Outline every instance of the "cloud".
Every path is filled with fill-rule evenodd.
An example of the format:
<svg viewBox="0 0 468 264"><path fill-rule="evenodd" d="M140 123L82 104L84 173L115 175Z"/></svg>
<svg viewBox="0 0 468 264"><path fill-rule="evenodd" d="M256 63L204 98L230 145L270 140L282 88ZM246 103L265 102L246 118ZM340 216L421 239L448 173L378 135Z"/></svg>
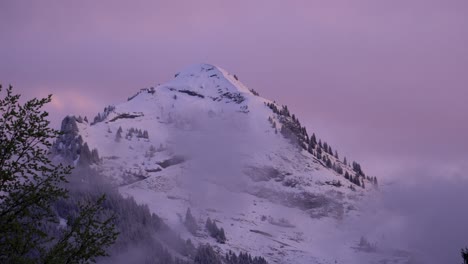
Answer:
<svg viewBox="0 0 468 264"><path fill-rule="evenodd" d="M90 96L79 92L79 89L75 90L60 90L53 94L51 103L46 106L46 111L50 112L54 114L58 113L62 113L63 116L57 118L62 118L67 115L86 116L90 119L94 117L101 109L103 103ZM53 126L57 127L62 119L57 120L55 115L52 121ZM45 94L46 89L42 90L42 88L37 94L38 97L46 97L46 92Z"/></svg>
<svg viewBox="0 0 468 264"><path fill-rule="evenodd" d="M411 170L399 175L400 181L382 187L379 200L371 203L361 220L364 234L376 241L381 249L390 248L408 250L423 263L435 264L442 263L456 263L461 262L460 253L461 247L468 247L468 230L465 225L468 221L468 212L465 207L468 200L468 181L467 172L463 172L465 177L450 176L451 172L433 171L431 167Z"/></svg>

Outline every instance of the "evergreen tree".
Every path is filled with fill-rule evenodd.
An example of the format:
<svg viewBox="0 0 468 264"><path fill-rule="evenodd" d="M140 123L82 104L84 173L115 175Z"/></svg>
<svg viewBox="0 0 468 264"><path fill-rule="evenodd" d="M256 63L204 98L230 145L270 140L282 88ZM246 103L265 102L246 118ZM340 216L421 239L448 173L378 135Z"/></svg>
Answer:
<svg viewBox="0 0 468 264"><path fill-rule="evenodd" d="M224 244L226 240L225 232L223 228L219 229L219 230L216 238L218 243L220 243Z"/></svg>
<svg viewBox="0 0 468 264"><path fill-rule="evenodd" d="M290 113L288 108L285 104L284 106L283 104L282 109L280 112L281 114L287 117L290 117Z"/></svg>
<svg viewBox="0 0 468 264"><path fill-rule="evenodd" d="M216 239L218 243L225 243L226 239L225 232L223 228L218 228L218 227L215 222L208 218L205 225L206 228L211 237L215 238Z"/></svg>
<svg viewBox="0 0 468 264"><path fill-rule="evenodd" d="M189 232L195 235L198 228L196 221L191 212L190 208L188 208L186 212L185 219L184 223L186 227Z"/></svg>
<svg viewBox="0 0 468 264"><path fill-rule="evenodd" d="M58 236L48 234L48 228L57 225L58 217L53 209L53 204L67 198L68 190L63 187L67 181L65 176L71 173L71 167L53 164L47 153L52 145L52 141L59 136L60 132L49 127L48 113L41 109L51 101L51 96L41 99L33 99L20 104L20 95L14 94L11 85L6 91L5 97L0 97L0 240L0 263L89 263L98 257L106 255L106 248L114 243L117 236L113 224L114 217L103 218L100 214L104 198L99 199L97 203L89 202L82 204L75 217L70 217L66 228Z"/></svg>
<svg viewBox="0 0 468 264"><path fill-rule="evenodd" d="M213 228L213 223L209 217L208 217L206 221L205 227L206 229L210 233Z"/></svg>
<svg viewBox="0 0 468 264"><path fill-rule="evenodd" d="M361 168L361 165L359 163L355 162L353 162L352 165L353 170L355 171L357 175L361 176L365 176Z"/></svg>
<svg viewBox="0 0 468 264"><path fill-rule="evenodd" d="M200 245L197 250L196 253L195 258L194 260L196 264L222 264L221 260L220 259L214 250L210 245L206 244L207 245Z"/></svg>
<svg viewBox="0 0 468 264"><path fill-rule="evenodd" d="M116 133L115 140L116 142L120 142L120 141L122 137L122 133L123 131L121 127L119 125L119 127Z"/></svg>
<svg viewBox="0 0 468 264"><path fill-rule="evenodd" d="M315 133L313 133L311 139L311 140L314 144L315 146L317 143L317 142L316 138Z"/></svg>
<svg viewBox="0 0 468 264"><path fill-rule="evenodd" d="M336 165L336 172L341 175L342 173L343 175L343 170L341 166L339 165L340 164Z"/></svg>
<svg viewBox="0 0 468 264"><path fill-rule="evenodd" d="M464 261L464 264L468 264L468 248L463 249L461 251L461 255Z"/></svg>
<svg viewBox="0 0 468 264"><path fill-rule="evenodd" d="M360 179L358 175L357 174L354 178L355 184L359 186L361 186L361 184Z"/></svg>
<svg viewBox="0 0 468 264"><path fill-rule="evenodd" d="M314 152L313 151L314 148L313 148L312 144L309 144L307 150L309 153L313 155Z"/></svg>

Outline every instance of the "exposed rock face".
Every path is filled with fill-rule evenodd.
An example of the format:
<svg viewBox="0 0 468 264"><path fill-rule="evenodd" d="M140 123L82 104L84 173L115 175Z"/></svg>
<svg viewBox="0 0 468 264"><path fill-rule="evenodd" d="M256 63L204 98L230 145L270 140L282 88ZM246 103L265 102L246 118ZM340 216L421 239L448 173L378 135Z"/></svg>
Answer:
<svg viewBox="0 0 468 264"><path fill-rule="evenodd" d="M98 163L100 159L99 158L98 152L96 149L90 150L88 144L84 142L79 132L77 123L78 121L76 117L72 116L68 116L63 119L61 126L61 130L62 134L57 140L52 147L51 151L53 155L60 156L65 162L70 163L74 163L75 165L86 166Z"/></svg>

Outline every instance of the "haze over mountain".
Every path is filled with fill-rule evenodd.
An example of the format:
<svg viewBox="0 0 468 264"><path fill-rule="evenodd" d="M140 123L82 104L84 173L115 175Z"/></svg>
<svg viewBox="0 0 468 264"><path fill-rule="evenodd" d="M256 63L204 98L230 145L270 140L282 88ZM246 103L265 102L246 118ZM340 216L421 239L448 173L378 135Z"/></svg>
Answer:
<svg viewBox="0 0 468 264"><path fill-rule="evenodd" d="M345 155L360 162L366 174L379 176L381 202L364 208L377 208L378 214L372 210L360 219L369 229L360 233L372 233L374 227L387 227L398 241L428 258L427 263L457 263L460 249L468 244L466 201L468 146L467 97L468 37L466 33L468 2L464 0L328 1L246 1L224 2L209 0L193 2L167 1L80 1L73 4L61 1L46 0L42 1L1 1L0 6L0 82L4 85L11 83L24 98L41 97L53 93L53 102L48 107L53 124L57 129L65 115L88 115L90 124L96 112L103 110L104 106L124 101L142 87L150 87L166 81L185 65L200 61L208 61L226 68L264 97L288 106L310 133L314 132L338 150L341 158ZM196 153L189 143L173 147L187 153ZM179 143L185 138L175 137Z"/></svg>
<svg viewBox="0 0 468 264"><path fill-rule="evenodd" d="M137 202L145 204L185 239L189 239L196 243L213 243L222 254L229 252L250 252L264 257L273 263L353 263L359 260L372 261L386 260L404 264L412 255L385 238L387 230L379 228L380 223L359 220L368 209L375 210L367 205L378 197L378 181L376 177L367 175L358 163L339 155L339 151L302 126L299 120L287 107L263 98L253 89L249 89L239 81L237 77L218 67L207 64L195 64L177 73L174 79L158 86L142 89L122 103L108 106L94 118L66 117L62 123L62 130L67 133L53 146L56 158L70 161L77 165L90 165L113 182L123 194L135 198ZM209 218L223 230L223 240L204 227ZM186 212L189 208L194 218L194 227L187 226Z"/></svg>

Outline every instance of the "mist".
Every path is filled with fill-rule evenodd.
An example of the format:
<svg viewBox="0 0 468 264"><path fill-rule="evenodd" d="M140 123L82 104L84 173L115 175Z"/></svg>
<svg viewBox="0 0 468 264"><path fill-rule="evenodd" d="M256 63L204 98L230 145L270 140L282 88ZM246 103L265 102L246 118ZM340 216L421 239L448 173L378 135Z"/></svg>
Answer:
<svg viewBox="0 0 468 264"><path fill-rule="evenodd" d="M447 171L443 172L433 167L423 167L401 172L394 176L397 180L382 185L374 200L369 202L368 207L364 212L360 226L362 234L377 244L378 250L401 250L408 251L413 257L414 263L427 263L431 264L450 263L461 263L460 250L468 246L468 212L467 208L468 196L468 180L465 175Z"/></svg>
<svg viewBox="0 0 468 264"><path fill-rule="evenodd" d="M361 234L377 245L378 251L393 253L397 252L407 252L411 257L411 263L460 263L460 250L468 245L468 230L465 225L468 221L468 212L466 203L468 202L468 179L465 168L455 166L438 164L428 160L404 161L400 160L394 164L406 164L402 167L387 166L385 177L381 178L379 189L366 199L362 205L363 211L360 218L344 220L351 221L350 227L358 231L352 232L357 241ZM185 131L175 130L170 140L176 153L182 153L189 160L185 182L186 188L192 193L191 202L198 207L207 206L215 200L218 205L222 204L226 210L239 210L251 205L231 200L224 190L220 190L219 185L231 191L242 191L248 182L242 170L251 155L268 150L269 140L261 133L256 133L248 119L235 115L208 115L204 112L191 109L189 113L185 113L189 120L191 129ZM285 212L270 212L274 215L283 216ZM205 182L214 182L218 187L214 188Z"/></svg>
<svg viewBox="0 0 468 264"><path fill-rule="evenodd" d="M177 128L171 131L169 141L174 152L184 157L187 161L184 165L184 172L181 182L186 190L190 193L190 204L205 207L214 202L227 210L241 210L248 206L237 200L233 200L231 196L226 195L226 191L239 192L246 189L249 181L243 172L245 166L252 157L258 153L263 153L273 146L273 142L261 131L257 131L251 122L257 122L247 114L234 112L208 113L195 108L191 108L182 113L183 118L189 123L189 129L183 130Z"/></svg>

